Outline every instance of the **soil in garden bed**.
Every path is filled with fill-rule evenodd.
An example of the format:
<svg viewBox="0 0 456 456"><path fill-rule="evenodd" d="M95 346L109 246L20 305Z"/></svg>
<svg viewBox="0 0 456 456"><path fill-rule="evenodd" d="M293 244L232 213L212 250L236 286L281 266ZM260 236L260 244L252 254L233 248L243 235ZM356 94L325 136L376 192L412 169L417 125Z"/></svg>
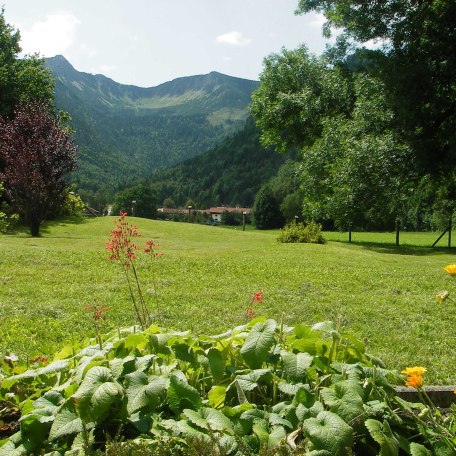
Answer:
<svg viewBox="0 0 456 456"><path fill-rule="evenodd" d="M4 439L16 433L19 429L20 410L16 407L12 407L11 405L4 401L0 401L0 440Z"/></svg>

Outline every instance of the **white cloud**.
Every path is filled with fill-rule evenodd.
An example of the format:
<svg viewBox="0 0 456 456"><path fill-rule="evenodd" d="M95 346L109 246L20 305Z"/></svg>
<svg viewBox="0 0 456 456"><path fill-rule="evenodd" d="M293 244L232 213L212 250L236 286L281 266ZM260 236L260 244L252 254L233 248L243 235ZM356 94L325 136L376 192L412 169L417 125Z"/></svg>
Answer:
<svg viewBox="0 0 456 456"><path fill-rule="evenodd" d="M117 69L117 66L113 65L112 65L103 64L96 67L93 67L88 71L93 74L98 74L109 75L112 71Z"/></svg>
<svg viewBox="0 0 456 456"><path fill-rule="evenodd" d="M320 13L314 13L313 15L309 15L309 18L311 18L308 24L310 27L314 27L321 28L324 24L326 21L326 19L324 15Z"/></svg>
<svg viewBox="0 0 456 456"><path fill-rule="evenodd" d="M83 55L84 55L91 58L96 56L97 55L97 51L93 48L89 46L84 43L82 43L79 47L79 49Z"/></svg>
<svg viewBox="0 0 456 456"><path fill-rule="evenodd" d="M45 19L34 23L30 28L21 27L21 46L25 54L35 53L39 53L44 56L48 57L63 53L74 43L75 39L77 25L81 22L71 13L64 12L58 13L48 14Z"/></svg>
<svg viewBox="0 0 456 456"><path fill-rule="evenodd" d="M386 46L390 43L389 42L388 40L378 39L372 39L362 43L363 46L369 49L374 50L382 48L384 46Z"/></svg>
<svg viewBox="0 0 456 456"><path fill-rule="evenodd" d="M221 35L216 38L216 42L220 44L225 44L239 46L245 46L251 43L252 40L250 38L244 37L242 33L237 31L232 31Z"/></svg>

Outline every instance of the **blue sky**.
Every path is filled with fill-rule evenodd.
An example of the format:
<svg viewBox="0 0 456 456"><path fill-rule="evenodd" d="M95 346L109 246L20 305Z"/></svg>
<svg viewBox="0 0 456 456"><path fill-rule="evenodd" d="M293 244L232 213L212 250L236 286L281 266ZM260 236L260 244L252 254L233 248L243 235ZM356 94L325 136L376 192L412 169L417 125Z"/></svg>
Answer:
<svg viewBox="0 0 456 456"><path fill-rule="evenodd" d="M6 21L20 30L24 53L38 52L43 56L63 55L80 71L103 74L121 83L149 87L180 77L217 71L234 76L249 79L258 79L264 57L274 52L280 52L282 47L294 48L303 43L315 54L319 54L324 50L326 42L321 33L323 17L315 14L300 16L293 15L299 0L70 0L3 0Z"/></svg>

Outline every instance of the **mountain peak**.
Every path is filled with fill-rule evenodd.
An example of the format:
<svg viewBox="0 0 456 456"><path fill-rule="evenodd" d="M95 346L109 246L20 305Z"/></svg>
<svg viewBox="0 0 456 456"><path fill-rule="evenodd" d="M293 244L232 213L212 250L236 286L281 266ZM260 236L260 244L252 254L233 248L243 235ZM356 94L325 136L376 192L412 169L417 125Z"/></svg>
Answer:
<svg viewBox="0 0 456 456"><path fill-rule="evenodd" d="M53 68L64 69L64 68L68 69L75 70L74 68L68 60L62 55L56 55L56 56L48 58L45 59L47 65L53 67Z"/></svg>
<svg viewBox="0 0 456 456"><path fill-rule="evenodd" d="M76 132L75 137L80 144L80 171L78 175L80 188L92 189L108 188L123 184L127 181L146 176L157 169L172 165L207 151L242 126L249 113L250 97L258 82L239 79L216 72L208 74L178 78L155 87L145 88L120 84L102 75L95 75L78 71L61 55L46 60L46 65L55 77L55 103L58 108L71 113L72 125Z"/></svg>

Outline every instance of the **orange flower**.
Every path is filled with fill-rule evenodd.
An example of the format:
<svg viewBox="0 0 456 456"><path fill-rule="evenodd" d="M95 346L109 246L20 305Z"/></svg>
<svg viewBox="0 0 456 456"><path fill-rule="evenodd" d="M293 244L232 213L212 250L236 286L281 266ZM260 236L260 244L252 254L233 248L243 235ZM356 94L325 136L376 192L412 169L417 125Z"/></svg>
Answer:
<svg viewBox="0 0 456 456"><path fill-rule="evenodd" d="M446 272L453 276L456 276L456 264L451 264L444 267L444 268Z"/></svg>
<svg viewBox="0 0 456 456"><path fill-rule="evenodd" d="M406 386L417 388L417 389L421 387L423 383L423 377L422 379L423 374L427 371L425 368L417 366L413 367L410 367L405 369L400 373L403 373L407 375L406 383Z"/></svg>

